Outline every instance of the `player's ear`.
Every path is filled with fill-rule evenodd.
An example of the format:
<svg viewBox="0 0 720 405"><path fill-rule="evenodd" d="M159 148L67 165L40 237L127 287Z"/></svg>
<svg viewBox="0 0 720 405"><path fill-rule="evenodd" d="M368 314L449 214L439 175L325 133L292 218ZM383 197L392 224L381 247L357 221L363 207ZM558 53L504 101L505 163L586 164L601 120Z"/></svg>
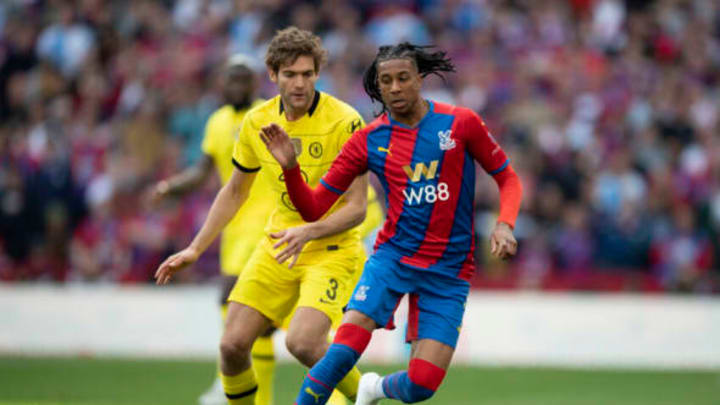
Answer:
<svg viewBox="0 0 720 405"><path fill-rule="evenodd" d="M268 69L268 74L270 79L273 83L277 83L277 78L278 76L277 71L276 71L271 68Z"/></svg>

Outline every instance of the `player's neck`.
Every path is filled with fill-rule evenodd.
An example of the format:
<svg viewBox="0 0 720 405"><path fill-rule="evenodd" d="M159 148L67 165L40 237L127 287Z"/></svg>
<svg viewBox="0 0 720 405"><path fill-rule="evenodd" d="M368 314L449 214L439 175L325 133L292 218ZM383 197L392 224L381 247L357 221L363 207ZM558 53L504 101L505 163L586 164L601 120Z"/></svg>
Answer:
<svg viewBox="0 0 720 405"><path fill-rule="evenodd" d="M281 101L284 113L287 121L294 121L298 120L304 116L309 111L313 104L315 99L317 90L315 90L312 96L307 104L302 107L298 108L293 107L290 103L286 103L281 96Z"/></svg>
<svg viewBox="0 0 720 405"><path fill-rule="evenodd" d="M398 122L411 128L414 128L425 116L429 110L429 104L425 99L420 99L413 108L409 110L406 114L399 114L390 112L392 119Z"/></svg>
<svg viewBox="0 0 720 405"><path fill-rule="evenodd" d="M251 104L249 100L248 101L244 101L240 103L229 103L234 109L237 112L241 111L248 108L250 105Z"/></svg>
<svg viewBox="0 0 720 405"><path fill-rule="evenodd" d="M307 108L299 109L294 109L291 107L285 110L285 113L287 121L294 121L298 120L304 116L307 112L308 110Z"/></svg>

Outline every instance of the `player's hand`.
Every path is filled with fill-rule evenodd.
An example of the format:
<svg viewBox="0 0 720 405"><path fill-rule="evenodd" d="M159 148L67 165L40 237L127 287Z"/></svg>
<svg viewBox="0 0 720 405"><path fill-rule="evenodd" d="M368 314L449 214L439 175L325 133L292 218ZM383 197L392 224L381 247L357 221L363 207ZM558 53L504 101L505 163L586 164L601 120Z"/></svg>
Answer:
<svg viewBox="0 0 720 405"><path fill-rule="evenodd" d="M275 250L284 244L288 245L279 253L275 257L278 263L283 263L292 257L291 261L288 268L292 268L297 261L300 254L304 246L312 237L309 226L305 225L275 232L270 234L272 238L277 240L273 247Z"/></svg>
<svg viewBox="0 0 720 405"><path fill-rule="evenodd" d="M491 247L491 254L501 259L505 260L510 258L516 254L517 250L517 242L513 235L511 227L507 224L501 222L496 224L490 239Z"/></svg>
<svg viewBox="0 0 720 405"><path fill-rule="evenodd" d="M278 162L283 169L290 169L297 166L295 151L293 144L288 135L279 125L273 123L267 126L264 126L259 134L266 146L268 150Z"/></svg>
<svg viewBox="0 0 720 405"><path fill-rule="evenodd" d="M149 208L155 207L158 203L169 195L169 184L165 179L154 184L146 190L143 194L142 199L145 206Z"/></svg>
<svg viewBox="0 0 720 405"><path fill-rule="evenodd" d="M199 254L194 248L189 247L181 251L170 256L160 265L155 274L156 284L159 285L167 284L174 274L192 264L198 260Z"/></svg>

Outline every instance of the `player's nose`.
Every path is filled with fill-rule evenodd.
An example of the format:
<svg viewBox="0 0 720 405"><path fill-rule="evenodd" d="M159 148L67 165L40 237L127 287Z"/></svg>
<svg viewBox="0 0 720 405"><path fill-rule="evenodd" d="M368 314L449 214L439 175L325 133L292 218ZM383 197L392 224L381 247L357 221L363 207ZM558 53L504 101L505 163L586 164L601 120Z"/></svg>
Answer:
<svg viewBox="0 0 720 405"><path fill-rule="evenodd" d="M391 84L390 91L392 93L399 93L402 89L398 81L394 80L393 80Z"/></svg>

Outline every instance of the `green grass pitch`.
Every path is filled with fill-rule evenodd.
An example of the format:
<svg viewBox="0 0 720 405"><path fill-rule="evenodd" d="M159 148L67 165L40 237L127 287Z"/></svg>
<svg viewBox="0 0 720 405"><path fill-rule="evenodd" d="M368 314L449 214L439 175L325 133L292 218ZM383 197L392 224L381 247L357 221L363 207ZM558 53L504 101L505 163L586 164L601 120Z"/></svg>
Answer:
<svg viewBox="0 0 720 405"><path fill-rule="evenodd" d="M714 405L720 404L720 371L665 372L659 371L589 371L536 368L487 368L454 366L436 396L424 403L442 405ZM197 396L209 385L213 377L214 364L208 362L107 359L0 357L0 405L68 405L75 404L126 405L170 405L195 404ZM276 378L276 405L291 405L305 370L296 364L278 364ZM387 373L400 367L376 367L365 365L361 369ZM383 401L387 404L400 402Z"/></svg>

